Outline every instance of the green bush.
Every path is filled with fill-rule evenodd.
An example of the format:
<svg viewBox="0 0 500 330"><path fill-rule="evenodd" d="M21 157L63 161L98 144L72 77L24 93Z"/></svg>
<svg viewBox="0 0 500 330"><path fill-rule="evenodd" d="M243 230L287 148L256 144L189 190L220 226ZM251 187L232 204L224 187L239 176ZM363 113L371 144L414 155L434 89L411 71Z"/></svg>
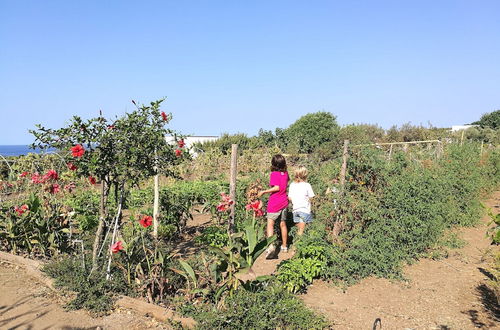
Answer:
<svg viewBox="0 0 500 330"><path fill-rule="evenodd" d="M227 245L228 241L228 237L227 228L220 226L209 226L204 229L201 235L195 238L196 243L220 248Z"/></svg>
<svg viewBox="0 0 500 330"><path fill-rule="evenodd" d="M218 310L212 307L204 306L196 308L194 305L184 305L182 309L183 313L193 317L198 323L198 328L203 329L279 329L324 329L328 327L328 324L323 317L317 315L305 307L303 303L297 298L283 289L278 287L268 287L267 289L259 292L251 292L244 290L237 290L233 296L226 298L223 309Z"/></svg>
<svg viewBox="0 0 500 330"><path fill-rule="evenodd" d="M91 189L87 189L83 190L79 190L74 194L69 196L65 202L68 206L72 208L75 213L75 219L77 222L80 229L84 231L89 231L93 229L97 226L99 219L99 213L100 195L98 191Z"/></svg>
<svg viewBox="0 0 500 330"><path fill-rule="evenodd" d="M74 310L83 308L90 311L96 315L102 315L108 313L113 306L114 298L117 294L129 294L131 293L122 279L121 274L117 273L110 280L106 280L106 276L100 271L95 272L90 276L88 269L83 267L82 259L71 256L67 256L58 260L54 260L44 266L42 271L51 277L55 279L55 286L72 292L74 295L73 299L67 303L66 308ZM90 265L90 259L86 259L86 264Z"/></svg>

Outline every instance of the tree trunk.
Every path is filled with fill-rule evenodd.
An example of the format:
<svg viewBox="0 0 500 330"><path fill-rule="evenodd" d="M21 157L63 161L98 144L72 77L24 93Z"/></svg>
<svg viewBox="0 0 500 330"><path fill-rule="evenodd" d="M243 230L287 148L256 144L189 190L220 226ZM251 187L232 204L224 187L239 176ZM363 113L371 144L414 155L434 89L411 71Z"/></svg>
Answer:
<svg viewBox="0 0 500 330"><path fill-rule="evenodd" d="M104 231L106 226L105 221L107 215L106 211L106 207L109 191L106 179L101 180L101 195L99 217L99 222L93 246L92 259L92 267L91 272L96 271L98 264L98 253Z"/></svg>

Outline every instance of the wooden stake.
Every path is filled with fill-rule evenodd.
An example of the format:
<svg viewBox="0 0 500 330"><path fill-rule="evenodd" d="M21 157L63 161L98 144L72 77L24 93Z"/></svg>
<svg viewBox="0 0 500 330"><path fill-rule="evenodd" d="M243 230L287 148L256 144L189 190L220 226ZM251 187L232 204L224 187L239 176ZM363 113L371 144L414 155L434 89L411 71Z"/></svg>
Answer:
<svg viewBox="0 0 500 330"><path fill-rule="evenodd" d="M460 144L462 147L463 143L465 130L462 130L461 138L461 142Z"/></svg>
<svg viewBox="0 0 500 330"><path fill-rule="evenodd" d="M437 159L440 159L443 152L443 147L442 142L438 142L440 143L437 146L437 151L436 155Z"/></svg>
<svg viewBox="0 0 500 330"><path fill-rule="evenodd" d="M390 161L392 157L393 145L393 144L390 145L389 156L389 161Z"/></svg>
<svg viewBox="0 0 500 330"><path fill-rule="evenodd" d="M112 254L111 250L111 246L116 243L117 234L119 223L121 217L123 201L123 197L124 189L123 185L124 184L120 185L120 196L117 213L115 218L114 221L114 225L112 237L110 246L109 247L109 252L108 250L109 256L108 263L106 273L106 280L109 280L111 276L111 271L110 273L113 252Z"/></svg>
<svg viewBox="0 0 500 330"><path fill-rule="evenodd" d="M155 169L154 184L154 194L153 215L153 236L156 240L158 238L159 216L159 180L158 161L158 157L156 149L155 150L155 164L154 171Z"/></svg>
<svg viewBox="0 0 500 330"><path fill-rule="evenodd" d="M153 216L153 236L154 238L158 238L159 217L159 176L158 171L154 177L154 195Z"/></svg>
<svg viewBox="0 0 500 330"><path fill-rule="evenodd" d="M484 141L481 141L480 154L480 159L482 157L483 149Z"/></svg>
<svg viewBox="0 0 500 330"><path fill-rule="evenodd" d="M236 192L236 188L237 166L237 160L238 144L232 144L231 155L230 181L230 197L233 202L230 208L230 215L228 227L230 232L233 232L234 227L235 215Z"/></svg>
<svg viewBox="0 0 500 330"><path fill-rule="evenodd" d="M342 192L344 190L346 173L347 168L348 150L349 140L344 140L343 155L343 159L342 166L340 174L340 184Z"/></svg>

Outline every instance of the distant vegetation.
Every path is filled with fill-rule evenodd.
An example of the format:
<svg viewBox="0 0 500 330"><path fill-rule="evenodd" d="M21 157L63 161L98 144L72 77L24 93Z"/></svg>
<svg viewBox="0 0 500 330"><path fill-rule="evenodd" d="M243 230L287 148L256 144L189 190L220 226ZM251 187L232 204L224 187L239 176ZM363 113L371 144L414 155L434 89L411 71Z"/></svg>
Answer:
<svg viewBox="0 0 500 330"><path fill-rule="evenodd" d="M204 151L217 149L224 154L230 152L231 144L238 144L240 151L257 148L273 148L285 153L319 153L327 157L339 152L345 139L350 140L351 144L358 144L392 142L404 142L441 139L461 139L461 133L451 133L449 128L440 128L432 126L416 125L406 123L400 126L395 125L386 130L374 124L352 124L341 127L338 125L336 116L328 112L317 112L304 115L287 128L277 128L273 131L261 129L255 137L242 133L233 134L223 133L219 140L196 144L197 148ZM465 130L464 138L468 140L496 144L500 143L500 110L483 115L480 120L473 123L480 126Z"/></svg>

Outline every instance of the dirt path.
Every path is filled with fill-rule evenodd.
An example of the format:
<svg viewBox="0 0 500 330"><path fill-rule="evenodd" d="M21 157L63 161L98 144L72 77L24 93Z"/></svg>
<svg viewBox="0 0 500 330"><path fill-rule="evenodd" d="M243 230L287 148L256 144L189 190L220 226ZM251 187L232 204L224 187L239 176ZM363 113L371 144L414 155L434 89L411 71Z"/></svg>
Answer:
<svg viewBox="0 0 500 330"><path fill-rule="evenodd" d="M118 309L108 316L98 318L94 318L84 311L66 311L61 307L64 303L59 295L54 293L44 285L25 274L23 268L1 261L0 266L0 329L101 329L163 329L167 328L152 319L140 316L126 310Z"/></svg>
<svg viewBox="0 0 500 330"><path fill-rule="evenodd" d="M464 248L450 251L450 256L446 259L437 261L424 259L413 265L405 267L404 275L408 282L390 281L386 279L368 278L358 284L348 288L346 292L321 281L316 281L302 297L303 301L309 306L321 312L334 322L336 329L372 329L375 318L381 318L383 329L500 329L500 310L488 288L484 284L491 275L488 271L491 256L496 248L492 247L485 235L489 219L485 217L479 227L460 229L460 236L468 243ZM486 206L493 209L496 214L500 211L500 192L496 192L490 200L486 201Z"/></svg>

